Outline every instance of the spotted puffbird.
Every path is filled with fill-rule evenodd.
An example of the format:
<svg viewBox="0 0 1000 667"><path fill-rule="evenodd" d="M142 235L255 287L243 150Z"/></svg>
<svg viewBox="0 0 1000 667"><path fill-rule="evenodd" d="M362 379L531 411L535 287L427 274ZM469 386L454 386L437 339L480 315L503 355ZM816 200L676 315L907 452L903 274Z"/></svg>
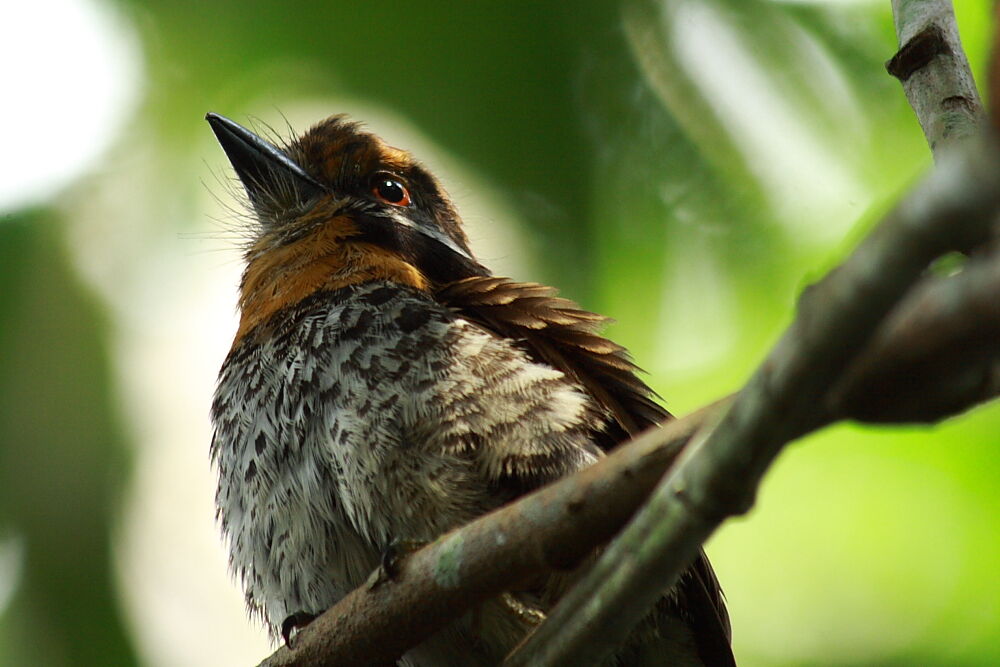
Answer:
<svg viewBox="0 0 1000 667"><path fill-rule="evenodd" d="M319 614L366 580L389 545L399 541L426 542L544 484L592 464L631 435L669 418L624 349L597 333L605 318L582 310L549 287L493 276L472 254L458 214L434 176L406 152L390 146L342 116L333 116L279 147L220 115L206 116L245 189L254 226L239 293L240 324L222 369L212 407L214 434L210 452L218 472L217 507L233 570L242 582L249 607L278 637ZM612 659L617 665L734 665L728 619L719 584L706 557L702 553ZM400 665L497 665L556 600L566 578L556 576L490 601L407 652Z"/></svg>

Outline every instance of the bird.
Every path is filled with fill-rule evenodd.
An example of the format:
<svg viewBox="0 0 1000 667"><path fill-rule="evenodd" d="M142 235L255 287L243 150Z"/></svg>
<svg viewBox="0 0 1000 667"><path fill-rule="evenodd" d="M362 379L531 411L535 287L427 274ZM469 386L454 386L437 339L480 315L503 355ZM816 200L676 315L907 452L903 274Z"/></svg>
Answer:
<svg viewBox="0 0 1000 667"><path fill-rule="evenodd" d="M249 230L238 297L239 327L220 371L211 409L213 434L209 452L218 476L216 506L232 569L242 584L250 613L288 643L297 630L366 581L398 544L423 544L529 492L590 465L636 433L671 418L625 349L600 334L607 318L584 310L548 286L495 275L473 255L459 213L436 177L407 151L395 148L344 115L330 116L296 138L264 137L223 116L210 112L206 117L244 190ZM730 624L720 585L703 551L608 664L733 666ZM566 577L554 574L489 601L407 652L397 663L407 667L499 664L548 611L567 586Z"/></svg>

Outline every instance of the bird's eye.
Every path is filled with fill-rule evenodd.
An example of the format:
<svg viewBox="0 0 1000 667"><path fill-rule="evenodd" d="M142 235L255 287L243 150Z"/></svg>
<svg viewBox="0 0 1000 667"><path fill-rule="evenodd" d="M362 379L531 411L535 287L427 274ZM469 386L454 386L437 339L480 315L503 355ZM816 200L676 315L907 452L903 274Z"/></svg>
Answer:
<svg viewBox="0 0 1000 667"><path fill-rule="evenodd" d="M410 205L411 201L410 195L406 187L398 179L385 175L381 175L375 178L372 190L373 194L380 200L385 203L396 206L405 207Z"/></svg>

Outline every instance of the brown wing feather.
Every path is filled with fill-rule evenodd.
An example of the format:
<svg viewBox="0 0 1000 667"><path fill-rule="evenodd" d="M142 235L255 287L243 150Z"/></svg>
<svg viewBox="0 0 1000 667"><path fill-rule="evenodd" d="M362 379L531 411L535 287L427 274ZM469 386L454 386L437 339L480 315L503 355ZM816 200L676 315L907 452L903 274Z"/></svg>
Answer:
<svg viewBox="0 0 1000 667"><path fill-rule="evenodd" d="M437 292L438 299L464 316L500 336L522 341L524 349L535 358L553 366L583 386L614 421L600 445L607 450L646 428L671 418L670 414L655 401L656 395L637 375L640 369L634 364L625 348L600 335L598 331L609 319L581 309L571 301L557 296L556 289L535 283L517 283L505 277L471 277L446 285ZM698 557L678 584L677 595L690 622L700 661L711 667L736 667L730 643L729 621L719 584L704 551Z"/></svg>
<svg viewBox="0 0 1000 667"><path fill-rule="evenodd" d="M670 418L670 414L655 401L656 395L636 374L640 369L634 364L625 348L600 335L598 331L609 319L581 309L571 301L557 296L554 288L534 283L521 283L499 277L472 277L446 285L438 291L437 298L463 315L499 335L521 341L530 354L558 369L583 386L612 418L615 426L601 444L606 450L650 426Z"/></svg>

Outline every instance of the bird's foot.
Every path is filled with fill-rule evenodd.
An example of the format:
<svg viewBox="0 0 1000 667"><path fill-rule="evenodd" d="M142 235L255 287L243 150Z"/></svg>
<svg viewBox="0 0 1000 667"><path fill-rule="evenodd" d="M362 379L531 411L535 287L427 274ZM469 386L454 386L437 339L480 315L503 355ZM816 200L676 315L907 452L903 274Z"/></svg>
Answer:
<svg viewBox="0 0 1000 667"><path fill-rule="evenodd" d="M382 584L396 579L399 574L402 561L408 556L426 545L427 541L412 539L394 539L383 549L380 565L369 579L369 588L373 589Z"/></svg>
<svg viewBox="0 0 1000 667"><path fill-rule="evenodd" d="M286 645L289 649L293 648L293 642L300 631L315 619L317 615L303 611L299 611L289 616L282 622L281 629L281 633Z"/></svg>

